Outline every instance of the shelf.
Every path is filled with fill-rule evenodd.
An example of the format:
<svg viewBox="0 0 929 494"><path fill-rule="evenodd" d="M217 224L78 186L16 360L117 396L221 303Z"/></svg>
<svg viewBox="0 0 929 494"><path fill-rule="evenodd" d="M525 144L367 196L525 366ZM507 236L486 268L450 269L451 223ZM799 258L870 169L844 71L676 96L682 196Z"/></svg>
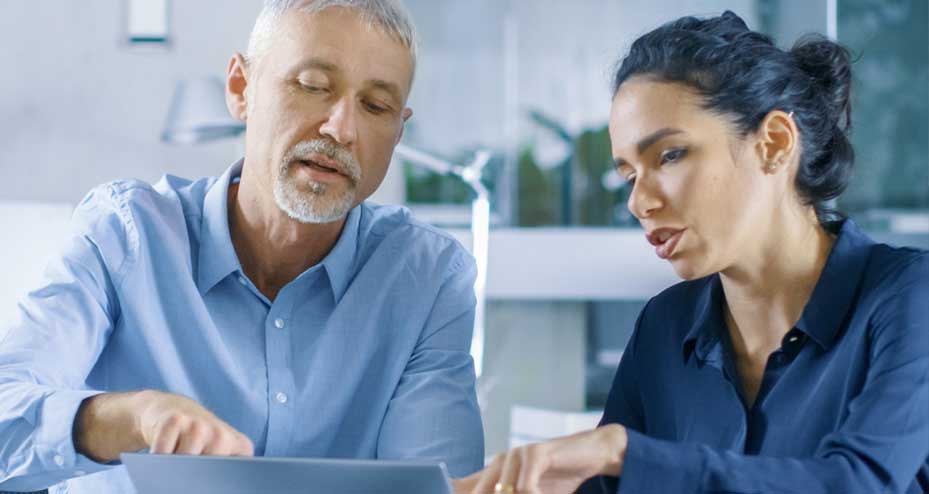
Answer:
<svg viewBox="0 0 929 494"><path fill-rule="evenodd" d="M532 300L642 300L647 299L680 280L667 261L660 260L640 229L596 228L498 228L490 232L487 289L489 299ZM463 229L448 229L464 246L470 247L471 241L470 231Z"/></svg>

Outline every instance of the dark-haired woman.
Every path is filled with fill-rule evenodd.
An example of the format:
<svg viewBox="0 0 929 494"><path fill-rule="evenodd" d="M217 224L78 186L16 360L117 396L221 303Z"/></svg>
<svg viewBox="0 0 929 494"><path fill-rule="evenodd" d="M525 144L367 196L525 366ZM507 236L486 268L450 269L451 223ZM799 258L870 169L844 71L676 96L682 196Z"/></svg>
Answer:
<svg viewBox="0 0 929 494"><path fill-rule="evenodd" d="M734 13L708 19L682 18L638 38L616 73L610 121L611 145L617 168L633 187L628 206L641 223L658 256L669 261L684 281L653 298L642 311L615 378L599 429L507 452L479 473L455 483L460 493L573 492L589 477L582 491L633 493L765 493L832 494L929 492L925 466L929 451L929 252L876 245L849 220L838 219L826 207L846 186L854 154L847 138L851 76L847 51L824 38L804 39L788 52L775 47L769 38L748 29Z"/></svg>

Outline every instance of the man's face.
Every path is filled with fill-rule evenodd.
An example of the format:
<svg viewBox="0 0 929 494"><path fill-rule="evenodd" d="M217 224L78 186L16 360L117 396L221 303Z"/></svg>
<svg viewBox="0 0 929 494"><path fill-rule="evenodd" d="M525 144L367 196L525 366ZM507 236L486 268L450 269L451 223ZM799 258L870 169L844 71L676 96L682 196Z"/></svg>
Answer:
<svg viewBox="0 0 929 494"><path fill-rule="evenodd" d="M306 223L322 223L340 220L352 208L374 192L385 176L394 147L402 135L403 123L412 113L404 106L412 83L413 63L409 50L388 35L369 25L354 10L331 8L312 15L293 10L283 16L265 51L248 68L248 84L246 90L246 167L263 167L255 172L263 190L271 193L278 206L294 219Z"/></svg>

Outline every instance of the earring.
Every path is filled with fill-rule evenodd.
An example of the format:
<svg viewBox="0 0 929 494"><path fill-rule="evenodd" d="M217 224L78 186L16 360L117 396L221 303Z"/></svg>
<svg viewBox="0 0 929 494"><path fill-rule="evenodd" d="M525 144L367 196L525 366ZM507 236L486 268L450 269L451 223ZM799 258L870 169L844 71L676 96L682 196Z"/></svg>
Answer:
<svg viewBox="0 0 929 494"><path fill-rule="evenodd" d="M774 173L778 167L778 163L773 161L768 163L766 167L768 172L770 173Z"/></svg>

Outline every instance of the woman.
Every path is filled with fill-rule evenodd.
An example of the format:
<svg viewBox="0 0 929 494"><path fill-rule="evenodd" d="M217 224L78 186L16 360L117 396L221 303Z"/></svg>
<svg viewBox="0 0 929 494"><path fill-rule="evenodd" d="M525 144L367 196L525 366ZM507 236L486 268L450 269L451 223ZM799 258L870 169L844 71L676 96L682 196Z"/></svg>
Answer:
<svg viewBox="0 0 929 494"><path fill-rule="evenodd" d="M458 492L574 492L586 478L601 476L582 486L582 492L660 493L927 493L925 465L929 447L929 252L876 245L849 220L838 220L825 206L845 189L854 157L847 135L850 119L850 64L847 50L823 38L807 38L788 52L775 47L769 38L748 29L740 17L729 12L712 19L681 18L637 39L615 75L610 127L612 151L619 171L632 187L628 208L640 221L658 256L669 261L684 281L653 298L642 311L617 373L599 429L507 452L481 472L456 482Z"/></svg>

